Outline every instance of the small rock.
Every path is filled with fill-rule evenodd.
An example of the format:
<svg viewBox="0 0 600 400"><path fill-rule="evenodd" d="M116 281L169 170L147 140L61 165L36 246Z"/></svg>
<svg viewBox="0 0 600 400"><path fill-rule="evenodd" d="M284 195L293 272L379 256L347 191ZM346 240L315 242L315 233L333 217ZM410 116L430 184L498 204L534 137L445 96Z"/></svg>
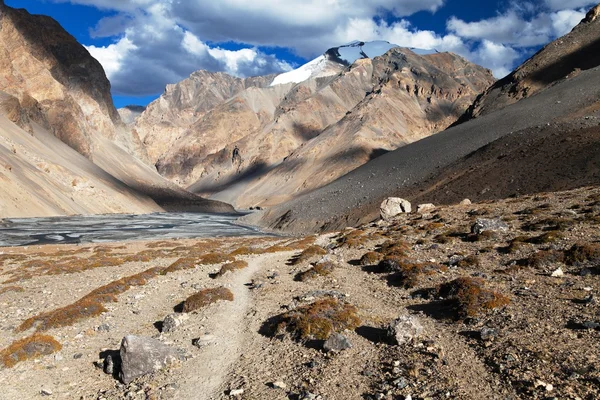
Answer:
<svg viewBox="0 0 600 400"><path fill-rule="evenodd" d="M387 329L387 333L390 341L396 344L401 345L408 343L419 337L423 333L423 328L418 318L410 315L406 315L400 317L392 322Z"/></svg>
<svg viewBox="0 0 600 400"><path fill-rule="evenodd" d="M463 200L458 204L463 205L471 205L472 203L470 199L465 199Z"/></svg>
<svg viewBox="0 0 600 400"><path fill-rule="evenodd" d="M229 395L233 397L234 396L238 396L243 394L244 393L244 389L240 389L242 388L238 389L230 390Z"/></svg>
<svg viewBox="0 0 600 400"><path fill-rule="evenodd" d="M110 326L107 324L103 324L99 326L98 325L97 330L99 332L109 332L110 330Z"/></svg>
<svg viewBox="0 0 600 400"><path fill-rule="evenodd" d="M537 380L535 383L535 387L542 387L547 391L549 392L553 390L553 385L549 384L548 384L540 380Z"/></svg>
<svg viewBox="0 0 600 400"><path fill-rule="evenodd" d="M428 203L426 204L421 204L417 206L417 213L423 214L424 213L430 212L436 209L436 207L434 204Z"/></svg>
<svg viewBox="0 0 600 400"><path fill-rule="evenodd" d="M343 335L338 333L334 333L324 342L323 349L327 352L332 352L330 351L339 352L348 349L352 348L351 342Z"/></svg>
<svg viewBox="0 0 600 400"><path fill-rule="evenodd" d="M200 348L207 346L215 342L217 338L213 335L207 334L195 339L192 340L192 344L197 347Z"/></svg>
<svg viewBox="0 0 600 400"><path fill-rule="evenodd" d="M121 370L120 377L124 384L128 384L134 379L140 376L155 372L165 367L179 358L175 350L155 339L130 335L123 338L120 349L121 363Z"/></svg>
<svg viewBox="0 0 600 400"><path fill-rule="evenodd" d="M186 313L175 313L167 315L165 318L164 317L161 333L170 333L174 331L188 319L189 319L189 315Z"/></svg>
<svg viewBox="0 0 600 400"><path fill-rule="evenodd" d="M103 369L106 374L113 375L115 371L115 361L112 356L113 355L109 355L105 358L104 362L104 366Z"/></svg>
<svg viewBox="0 0 600 400"><path fill-rule="evenodd" d="M51 390L47 389L41 389L40 394L43 396L52 396L53 394L53 392Z"/></svg>
<svg viewBox="0 0 600 400"><path fill-rule="evenodd" d="M477 219L471 228L471 232L478 235L482 233L488 231L499 232L507 232L509 229L508 225L500 219Z"/></svg>
<svg viewBox="0 0 600 400"><path fill-rule="evenodd" d="M554 277L564 277L565 274L564 273L562 269L562 268L559 267L559 268L552 272L551 276Z"/></svg>
<svg viewBox="0 0 600 400"><path fill-rule="evenodd" d="M84 356L83 355L82 353L78 353L74 355L73 358L76 359L80 359Z"/></svg>
<svg viewBox="0 0 600 400"><path fill-rule="evenodd" d="M271 383L272 388L277 389L286 389L287 387L287 386L284 382L280 381L276 381Z"/></svg>
<svg viewBox="0 0 600 400"><path fill-rule="evenodd" d="M480 335L480 339L484 341L489 341L494 340L497 336L498 334L496 330L491 328L485 327L480 330L479 335Z"/></svg>
<svg viewBox="0 0 600 400"><path fill-rule="evenodd" d="M400 214L407 213L411 213L412 209L411 203L406 200L400 198L390 197L383 201L380 207L380 213L382 219L388 221Z"/></svg>

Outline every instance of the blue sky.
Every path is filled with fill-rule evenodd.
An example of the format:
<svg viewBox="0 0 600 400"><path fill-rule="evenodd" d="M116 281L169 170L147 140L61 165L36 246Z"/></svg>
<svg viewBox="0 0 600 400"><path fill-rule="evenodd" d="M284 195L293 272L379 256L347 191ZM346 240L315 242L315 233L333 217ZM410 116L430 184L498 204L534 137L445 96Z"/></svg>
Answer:
<svg viewBox="0 0 600 400"><path fill-rule="evenodd" d="M146 104L161 94L167 84L176 83L198 69L226 72L238 76L247 76L279 72L294 68L322 53L328 48L354 40L386 40L402 46L452 51L491 69L498 78L505 75L544 44L567 32L582 19L588 9L596 1L578 0L547 0L525 1L477 0L183 0L5 0L6 5L27 9L30 13L50 15L57 20L102 63L112 84L116 107L131 104Z"/></svg>

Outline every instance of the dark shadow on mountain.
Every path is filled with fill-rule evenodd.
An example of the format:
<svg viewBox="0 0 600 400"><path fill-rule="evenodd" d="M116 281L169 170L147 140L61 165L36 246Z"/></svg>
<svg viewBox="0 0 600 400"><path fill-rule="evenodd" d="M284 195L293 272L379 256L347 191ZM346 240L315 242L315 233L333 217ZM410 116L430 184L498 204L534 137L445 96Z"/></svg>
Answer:
<svg viewBox="0 0 600 400"><path fill-rule="evenodd" d="M293 127L293 132L294 136L301 140L305 142L313 139L320 135L323 130L319 129L315 129L307 125L296 122L294 122Z"/></svg>

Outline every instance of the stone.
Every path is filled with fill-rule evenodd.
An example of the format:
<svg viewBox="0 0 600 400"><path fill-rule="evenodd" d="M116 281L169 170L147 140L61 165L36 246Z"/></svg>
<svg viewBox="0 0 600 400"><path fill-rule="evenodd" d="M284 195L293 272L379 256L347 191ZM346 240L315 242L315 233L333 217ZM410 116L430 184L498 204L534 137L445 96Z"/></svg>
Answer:
<svg viewBox="0 0 600 400"><path fill-rule="evenodd" d="M168 315L164 318L162 327L161 332L164 333L169 333L174 331L188 319L189 319L189 315L185 313L174 313Z"/></svg>
<svg viewBox="0 0 600 400"><path fill-rule="evenodd" d="M175 350L155 339L130 335L123 337L120 350L121 362L121 370L120 377L123 383L127 384L137 377L152 373L160 370L178 359L178 355Z"/></svg>
<svg viewBox="0 0 600 400"><path fill-rule="evenodd" d="M287 387L287 386L284 382L280 381L276 381L271 383L272 388L277 389L286 389Z"/></svg>
<svg viewBox="0 0 600 400"><path fill-rule="evenodd" d="M388 337L392 343L402 345L410 342L418 338L422 334L424 329L417 317L409 315L404 315L391 322L387 329Z"/></svg>
<svg viewBox="0 0 600 400"><path fill-rule="evenodd" d="M417 213L427 213L432 211L436 209L436 207L434 204L428 203L426 204L421 204L417 206Z"/></svg>
<svg viewBox="0 0 600 400"><path fill-rule="evenodd" d="M351 342L343 335L338 333L334 333L324 342L323 349L327 352L338 352L352 348Z"/></svg>
<svg viewBox="0 0 600 400"><path fill-rule="evenodd" d="M480 330L479 335L480 335L480 339L484 341L490 341L496 338L498 333L495 329L485 327Z"/></svg>
<svg viewBox="0 0 600 400"><path fill-rule="evenodd" d="M412 209L411 203L406 200L400 198L390 197L383 201L380 207L380 213L382 219L388 221L400 214L407 213L411 213Z"/></svg>
<svg viewBox="0 0 600 400"><path fill-rule="evenodd" d="M97 331L100 332L109 332L110 330L110 325L106 324L101 324L103 325L98 326Z"/></svg>
<svg viewBox="0 0 600 400"><path fill-rule="evenodd" d="M216 341L216 337L214 335L206 334L198 338L192 340L192 344L197 347L200 348L207 346L215 342Z"/></svg>
<svg viewBox="0 0 600 400"><path fill-rule="evenodd" d="M233 397L234 396L238 396L243 394L244 393L244 389L240 389L242 388L238 389L230 390L229 395Z"/></svg>
<svg viewBox="0 0 600 400"><path fill-rule="evenodd" d="M41 389L40 394L43 396L52 396L53 394L53 392L51 390L47 389Z"/></svg>
<svg viewBox="0 0 600 400"><path fill-rule="evenodd" d="M564 277L564 271L559 266L559 268L552 272L551 276L554 277Z"/></svg>
<svg viewBox="0 0 600 400"><path fill-rule="evenodd" d="M473 204L472 203L470 199L466 199L462 200L459 204L464 206L469 205Z"/></svg>
<svg viewBox="0 0 600 400"><path fill-rule="evenodd" d="M112 355L109 355L105 358L103 366L103 370L106 374L113 375L118 368L115 364L116 364L116 362L121 360L115 360Z"/></svg>
<svg viewBox="0 0 600 400"><path fill-rule="evenodd" d="M500 219L477 219L475 223L472 225L471 232L478 235L482 233L487 231L500 232L507 232L509 229L508 225Z"/></svg>

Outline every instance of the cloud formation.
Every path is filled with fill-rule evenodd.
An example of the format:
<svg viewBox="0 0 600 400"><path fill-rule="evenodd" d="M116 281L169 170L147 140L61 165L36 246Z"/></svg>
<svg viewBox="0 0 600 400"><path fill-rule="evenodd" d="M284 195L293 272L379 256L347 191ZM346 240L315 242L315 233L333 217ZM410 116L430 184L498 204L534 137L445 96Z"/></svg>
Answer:
<svg viewBox="0 0 600 400"><path fill-rule="evenodd" d="M406 18L418 11L434 12L453 0L291 0L283 2L275 0L54 0L89 5L117 12L112 16L101 20L91 32L92 36L114 38L115 42L107 47L88 46L89 52L103 64L117 94L132 95L147 95L161 92L166 84L180 81L197 69L222 71L239 76L259 75L290 70L293 66L264 50L276 47L286 48L306 59L311 59L328 48L358 39L366 41L380 39L404 46L452 51L493 70L497 77L504 76L537 47L566 33L584 17L588 0L552 0L513 2L492 18L469 23L455 16L449 19L443 32L423 30L411 25ZM228 50L218 43L236 43L236 50Z"/></svg>

